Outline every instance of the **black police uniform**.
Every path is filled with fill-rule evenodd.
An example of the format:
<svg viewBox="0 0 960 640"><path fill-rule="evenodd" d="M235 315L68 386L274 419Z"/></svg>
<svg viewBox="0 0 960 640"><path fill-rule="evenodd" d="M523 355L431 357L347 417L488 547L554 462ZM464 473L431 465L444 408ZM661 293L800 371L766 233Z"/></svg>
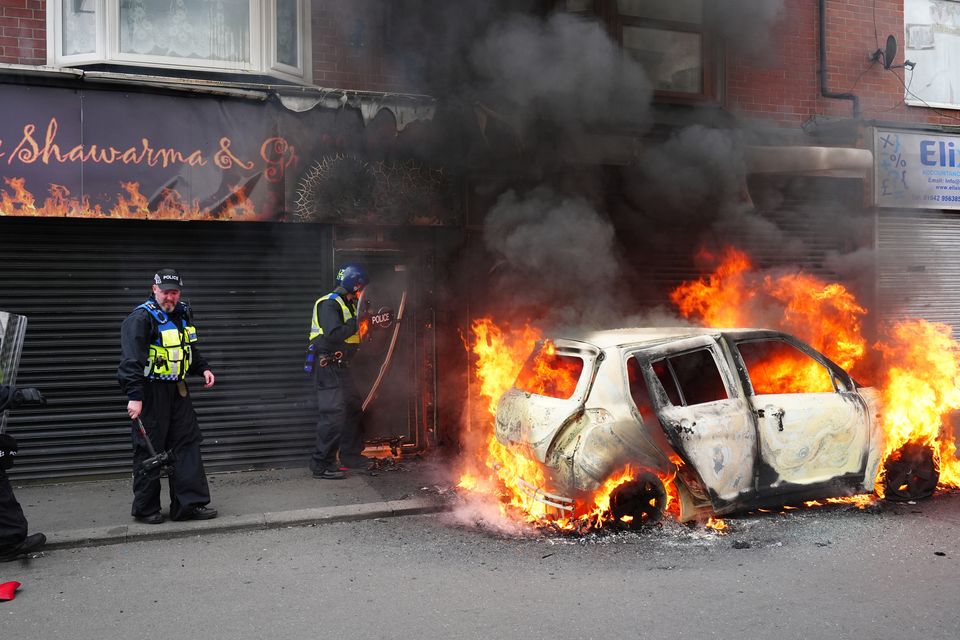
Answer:
<svg viewBox="0 0 960 640"><path fill-rule="evenodd" d="M43 544L47 540L43 534L34 534L28 538L28 524L21 507L16 499L6 471L12 464L12 454L17 450L15 440L6 434L0 434L0 485L0 561L10 560ZM0 385L0 412L15 405L15 389L8 385Z"/></svg>
<svg viewBox="0 0 960 640"><path fill-rule="evenodd" d="M14 494L11 484L4 468L0 465L0 557L4 554L5 550L10 549L21 543L27 538L28 524L21 507Z"/></svg>
<svg viewBox="0 0 960 640"><path fill-rule="evenodd" d="M6 470L12 462L12 455L14 448L14 442L7 436L2 437L10 439L0 443L0 451L3 455L0 459L0 549L11 548L20 543L27 537L27 522L20 505L14 495ZM0 412L11 402L13 390L7 386L0 386Z"/></svg>
<svg viewBox="0 0 960 640"><path fill-rule="evenodd" d="M338 469L337 457L339 451L341 462L350 466L359 466L364 445L360 421L362 403L363 399L349 370L349 363L357 349L356 345L344 342L358 331L356 302L347 299L347 290L338 286L334 291L349 307L354 317L344 322L342 309L337 301L329 298L320 302L317 318L324 333L313 340L315 347L314 373L316 385L319 416L316 431L315 449L311 457L310 468L315 474Z"/></svg>
<svg viewBox="0 0 960 640"><path fill-rule="evenodd" d="M190 519L194 509L210 503L210 492L200 452L202 437L197 419L185 381L168 381L147 378L144 373L148 360L149 346L157 337L158 323L148 310L138 306L124 321L121 330L122 359L118 369L118 381L129 400L142 400L143 407L140 419L156 451L172 450L175 460L172 473L169 478L170 516L173 520ZM133 483L134 498L131 513L137 519L161 512L159 473L134 473ZM147 445L135 428L133 434L133 466L136 471L150 455ZM210 367L193 343L191 347L192 361L187 373L200 375ZM166 315L178 326L190 314L185 304L179 302L174 311Z"/></svg>

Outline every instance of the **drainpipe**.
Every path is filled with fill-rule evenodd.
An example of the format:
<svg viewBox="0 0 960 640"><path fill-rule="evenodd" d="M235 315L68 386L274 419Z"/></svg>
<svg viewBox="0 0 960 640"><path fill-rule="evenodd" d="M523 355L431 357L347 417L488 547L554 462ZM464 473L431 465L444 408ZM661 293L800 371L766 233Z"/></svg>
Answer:
<svg viewBox="0 0 960 640"><path fill-rule="evenodd" d="M841 93L831 92L828 88L828 73L827 56L826 33L826 0L819 0L819 47L820 69L820 83L821 95L827 98L849 100L852 102L853 112L853 117L858 120L860 116L860 110L859 99L857 95L850 93Z"/></svg>

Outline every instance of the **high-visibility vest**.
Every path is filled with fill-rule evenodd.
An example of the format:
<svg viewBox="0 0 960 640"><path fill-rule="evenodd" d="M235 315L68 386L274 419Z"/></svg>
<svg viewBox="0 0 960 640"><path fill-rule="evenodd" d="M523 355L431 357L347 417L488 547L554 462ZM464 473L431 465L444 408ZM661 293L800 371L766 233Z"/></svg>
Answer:
<svg viewBox="0 0 960 640"><path fill-rule="evenodd" d="M355 317L355 309L352 305L348 305L340 295L336 293L330 293L318 299L315 303L313 310L311 329L308 340L312 341L316 338L323 335L323 330L319 320L319 307L322 302L331 299L336 300L340 307L342 316L344 323ZM358 331L344 341L349 344L360 344L359 327Z"/></svg>
<svg viewBox="0 0 960 640"><path fill-rule="evenodd" d="M144 369L144 376L149 379L169 381L178 381L185 378L192 362L192 344L198 341L196 328L189 323L188 316L184 309L178 326L152 299L137 307L147 311L154 320L156 337L152 340L149 349L147 365Z"/></svg>

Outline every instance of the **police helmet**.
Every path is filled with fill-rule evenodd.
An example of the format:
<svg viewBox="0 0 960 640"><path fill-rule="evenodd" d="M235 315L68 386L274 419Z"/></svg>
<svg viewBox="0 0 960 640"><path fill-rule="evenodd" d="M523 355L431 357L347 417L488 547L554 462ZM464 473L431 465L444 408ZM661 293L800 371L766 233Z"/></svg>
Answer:
<svg viewBox="0 0 960 640"><path fill-rule="evenodd" d="M349 292L356 292L360 290L369 283L369 278L365 269L361 266L357 264L345 264L338 269L336 280L336 284L344 288Z"/></svg>

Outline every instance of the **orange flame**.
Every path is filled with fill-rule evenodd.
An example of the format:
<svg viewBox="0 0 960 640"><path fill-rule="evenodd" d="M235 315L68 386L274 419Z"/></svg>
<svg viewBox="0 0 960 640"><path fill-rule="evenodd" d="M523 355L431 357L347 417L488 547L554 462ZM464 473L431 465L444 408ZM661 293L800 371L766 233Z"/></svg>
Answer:
<svg viewBox="0 0 960 640"><path fill-rule="evenodd" d="M10 177L2 179L10 190L0 188L0 215L58 217L108 217L175 220L255 220L260 218L244 187L240 185L232 187L229 196L215 209L200 207L198 200L185 201L178 191L166 188L160 193L157 205L151 211L148 198L141 193L139 182L120 182L121 192L115 195L115 204L107 211L99 205L91 206L88 196L78 197L71 195L69 189L63 185L53 184L48 185L49 196L39 206L35 196L27 189L23 178Z"/></svg>
<svg viewBox="0 0 960 640"><path fill-rule="evenodd" d="M706 528L714 530L715 532L723 534L728 528L728 526L724 520L711 517L710 516L705 524Z"/></svg>
<svg viewBox="0 0 960 640"><path fill-rule="evenodd" d="M601 527L610 519L609 511L610 497L617 488L637 477L637 470L629 466L614 474L586 500L576 504L573 512L553 508L533 498L536 491L555 493L548 482L546 470L529 452L504 446L495 438L493 420L500 397L512 386L534 393L544 393L557 397L570 397L574 391L583 367L557 357L555 345L546 340L526 368L530 371L521 377L525 361L541 337L540 331L526 324L520 329L498 326L490 317L473 321L471 328L473 340L469 347L475 358L474 372L486 417L476 421L483 426L483 432L471 438L478 443L473 456L466 456L458 487L466 491L496 498L502 514L507 517L516 512L521 513L526 521L567 530L582 530ZM677 500L671 477L662 478L667 492L667 503L670 509Z"/></svg>
<svg viewBox="0 0 960 640"><path fill-rule="evenodd" d="M884 340L875 346L889 366L883 390L883 426L887 437L884 460L910 442L932 447L935 461L940 469L940 486L960 487L960 461L956 456L956 444L948 430L943 429L944 415L960 408L960 345L951 338L950 326L919 320L905 320L890 327Z"/></svg>
<svg viewBox="0 0 960 640"><path fill-rule="evenodd" d="M480 385L478 392L485 403L487 417L476 420L485 428L475 439L481 449L475 452L477 458L466 458L467 468L463 472L458 486L469 491L497 497L501 513L507 515L509 508L519 509L533 520L545 517L547 506L533 499L521 486L521 480L539 488L545 485L545 473L537 461L503 445L496 440L492 418L495 414L497 403L505 391L511 387L519 372L526 356L540 337L540 332L528 325L519 330L505 332L488 318L473 321L472 330L474 338L471 349L476 358L474 372Z"/></svg>
<svg viewBox="0 0 960 640"><path fill-rule="evenodd" d="M744 307L756 293L744 280L752 268L749 258L743 253L729 248L713 273L700 280L682 284L670 294L670 298L677 306L683 317L690 318L699 318L706 327L731 327L744 326L739 310ZM714 256L702 250L699 257L703 260L715 261Z"/></svg>
<svg viewBox="0 0 960 640"><path fill-rule="evenodd" d="M876 503L876 498L872 495L856 495L850 496L829 498L818 500L813 500L804 502L804 506L813 507L822 506L825 504L846 504L855 506L862 510Z"/></svg>
<svg viewBox="0 0 960 640"><path fill-rule="evenodd" d="M583 369L583 361L579 358L563 358L557 356L555 345L550 341L546 341L541 349L537 352L531 365L522 369L515 383L517 389L531 393L565 399L571 397L575 390Z"/></svg>
<svg viewBox="0 0 960 640"><path fill-rule="evenodd" d="M806 273L785 273L777 277L770 275L759 277L746 253L728 247L720 257L704 252L699 255L703 261L719 261L713 273L699 280L681 284L669 296L683 316L708 327L722 328L775 325L779 329L798 336L842 367L848 370L861 359L866 351L866 339L861 335L862 319L867 311L857 303L854 295L839 284L828 284ZM834 389L827 373L816 363L789 349L751 369L752 382L766 393L796 392L799 388L811 392L830 391Z"/></svg>
<svg viewBox="0 0 960 640"><path fill-rule="evenodd" d="M670 295L683 316L710 327L763 325L797 335L849 372L865 365L866 343L861 333L861 323L866 311L841 284L828 284L806 273L758 276L746 254L728 247L711 275L679 286ZM883 460L912 441L932 447L940 472L940 486L960 487L960 462L956 457L956 445L951 434L942 429L944 414L960 408L960 345L952 339L949 327L911 318L885 328L884 336L873 348L882 355L885 372L881 393L884 401L883 429L887 437ZM817 364L807 359L797 362L797 355L775 354L770 359L751 366L751 378L758 392L832 391L832 386ZM851 503L859 497L835 499ZM704 253L701 257L716 258Z"/></svg>

